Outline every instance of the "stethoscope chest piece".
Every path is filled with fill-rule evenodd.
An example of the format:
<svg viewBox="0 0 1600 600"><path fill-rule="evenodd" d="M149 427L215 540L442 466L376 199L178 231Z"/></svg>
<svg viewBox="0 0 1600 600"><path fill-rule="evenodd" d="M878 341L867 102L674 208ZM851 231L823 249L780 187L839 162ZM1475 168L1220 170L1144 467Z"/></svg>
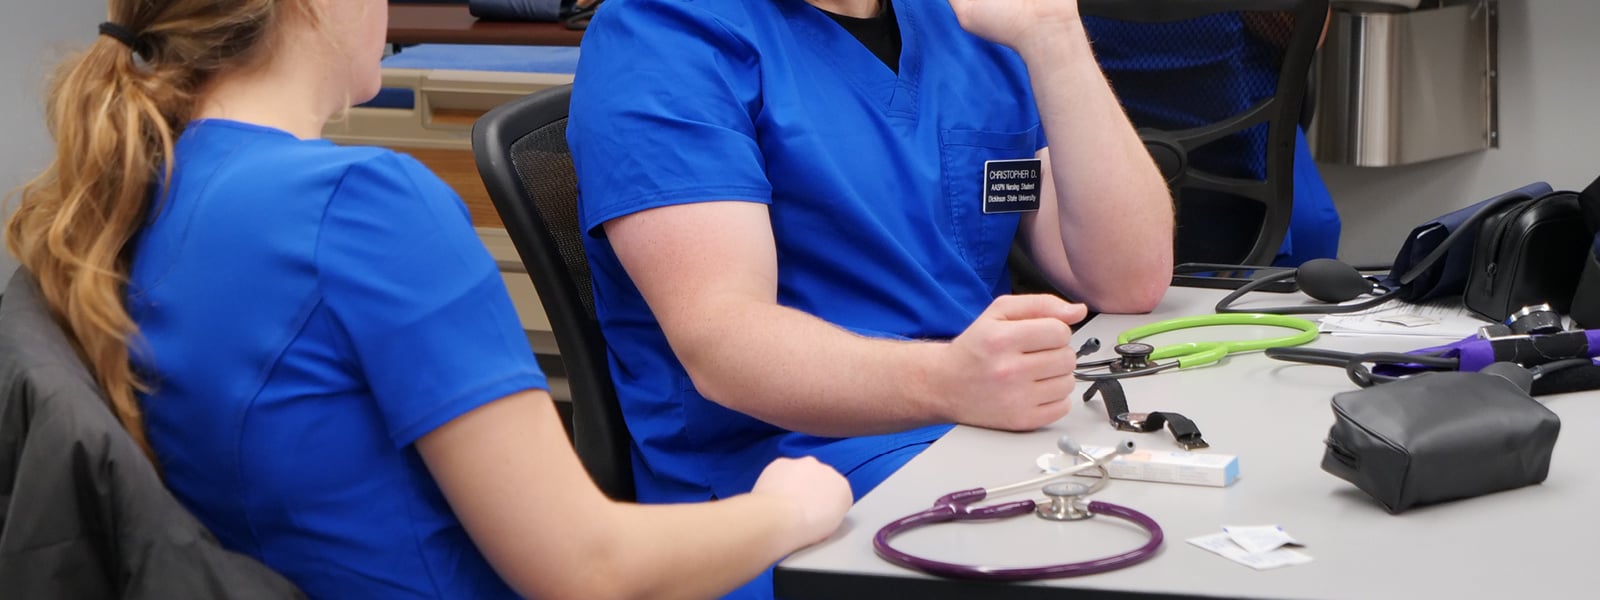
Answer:
<svg viewBox="0 0 1600 600"><path fill-rule="evenodd" d="M1151 344L1140 342L1130 342L1117 345L1113 349L1118 356L1117 360L1109 366L1112 371L1118 373L1128 373L1150 368L1150 356L1155 352L1155 347Z"/></svg>
<svg viewBox="0 0 1600 600"><path fill-rule="evenodd" d="M1041 518L1054 521L1078 521L1094 516L1085 503L1083 498L1092 492L1090 486L1079 482L1059 482L1044 486L1042 491L1049 501L1037 505L1036 514Z"/></svg>

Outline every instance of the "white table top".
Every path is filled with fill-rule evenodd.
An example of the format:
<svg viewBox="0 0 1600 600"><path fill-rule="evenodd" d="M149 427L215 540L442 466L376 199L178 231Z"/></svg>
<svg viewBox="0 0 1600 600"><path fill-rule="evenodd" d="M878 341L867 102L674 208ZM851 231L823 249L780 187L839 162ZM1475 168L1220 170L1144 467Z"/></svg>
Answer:
<svg viewBox="0 0 1600 600"><path fill-rule="evenodd" d="M1230 357L1219 365L1123 381L1131 411L1179 411L1197 422L1213 452L1238 455L1242 477L1228 489L1116 480L1094 498L1148 513L1164 527L1167 541L1157 558L1127 569L1092 576L1018 584L976 585L938 579L888 563L874 554L871 537L883 524L930 506L937 497L954 490L1005 484L1037 475L1036 456L1054 450L1056 438L1068 433L1082 444L1106 446L1129 437L1144 449L1178 450L1168 432L1124 433L1110 428L1101 401L1077 405L1064 419L1043 430L1019 434L959 426L858 502L835 537L784 560L777 573L780 598L882 597L884 590L915 591L918 597L1044 597L1071 590L1137 594L1269 598L1443 598L1590 597L1600 585L1600 552L1587 544L1600 534L1600 519L1593 511L1600 491L1600 391L1540 398L1563 420L1549 475L1544 484L1390 515L1352 485L1320 470L1325 438L1333 420L1329 401L1335 393L1356 389L1341 369L1279 362L1256 353ZM1069 562L1120 553L1142 543L1143 531L1118 520L1099 518L1083 522L1050 523L1028 515L998 522L944 524L896 537L896 547L925 557L964 563L1014 567ZM1221 525L1279 524L1303 544L1314 563L1257 572L1186 543L1188 538L1222 531ZM1099 336L1105 348L1092 358L1108 357L1117 333L1132 326L1183 315L1208 314L1221 291L1174 287L1155 314L1101 315L1075 337ZM1406 350L1438 344L1438 339L1324 337L1312 346L1346 350ZM1279 329L1232 328L1240 332L1180 331L1153 338L1158 343L1280 333ZM1080 382L1074 401L1088 388Z"/></svg>

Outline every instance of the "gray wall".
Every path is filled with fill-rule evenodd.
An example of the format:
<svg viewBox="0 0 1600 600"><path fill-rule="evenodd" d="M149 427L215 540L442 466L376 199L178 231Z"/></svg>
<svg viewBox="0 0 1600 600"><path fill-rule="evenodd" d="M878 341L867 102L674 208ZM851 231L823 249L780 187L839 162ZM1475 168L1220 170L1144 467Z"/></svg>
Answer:
<svg viewBox="0 0 1600 600"><path fill-rule="evenodd" d="M1404 167L1368 168L1322 165L1322 172L1344 220L1340 255L1345 261L1367 263L1391 261L1405 233L1424 220L1533 181L1544 180L1559 189L1580 189L1600 174L1600 52L1600 0L1501 0L1500 47L1500 148Z"/></svg>
<svg viewBox="0 0 1600 600"><path fill-rule="evenodd" d="M106 3L101 0L50 0L46 1L4 0L4 17L0 19L0 40L6 40L0 53L0 195L8 194L48 164L52 149L43 120L43 87L55 61L92 40L98 25L106 16ZM8 253L0 252L0 277L8 278L16 266ZM0 214L8 215L16 202L13 197L0 210Z"/></svg>

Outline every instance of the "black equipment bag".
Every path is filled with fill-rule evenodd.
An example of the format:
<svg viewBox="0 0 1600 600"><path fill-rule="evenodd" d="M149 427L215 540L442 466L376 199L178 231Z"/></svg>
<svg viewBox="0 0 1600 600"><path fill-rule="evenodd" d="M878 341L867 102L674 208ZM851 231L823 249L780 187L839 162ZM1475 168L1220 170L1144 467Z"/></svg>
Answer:
<svg viewBox="0 0 1600 600"><path fill-rule="evenodd" d="M1594 236L1586 226L1577 192L1559 191L1515 204L1486 218L1475 242L1464 297L1465 306L1474 313L1491 321L1500 322L1522 307L1547 303L1559 313L1569 314L1584 264L1583 256L1589 252Z"/></svg>
<svg viewBox="0 0 1600 600"><path fill-rule="evenodd" d="M1583 270L1572 303L1570 314L1577 326L1588 329L1600 329L1600 178L1598 178L1579 195L1586 222L1593 237L1589 249L1585 253Z"/></svg>

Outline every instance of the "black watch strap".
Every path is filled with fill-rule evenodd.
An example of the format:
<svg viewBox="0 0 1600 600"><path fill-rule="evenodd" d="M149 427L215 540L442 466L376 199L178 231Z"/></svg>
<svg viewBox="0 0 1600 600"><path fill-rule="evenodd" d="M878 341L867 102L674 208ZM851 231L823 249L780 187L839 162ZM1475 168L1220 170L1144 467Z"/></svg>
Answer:
<svg viewBox="0 0 1600 600"><path fill-rule="evenodd" d="M1186 450L1192 450L1208 448L1209 444L1204 440L1198 427L1193 420L1179 413L1173 412L1151 412L1144 421L1145 426L1153 430L1161 428L1164 424L1173 436L1177 444Z"/></svg>
<svg viewBox="0 0 1600 600"><path fill-rule="evenodd" d="M1129 413L1125 392L1117 379L1102 379L1095 381L1082 397L1083 401L1087 403L1097 395L1101 397L1111 424L1116 429L1125 431L1142 432L1151 431L1127 423L1125 419L1119 418Z"/></svg>
<svg viewBox="0 0 1600 600"><path fill-rule="evenodd" d="M1188 451L1209 447L1194 421L1179 413L1169 412L1134 413L1129 410L1124 390L1117 379L1097 380L1083 395L1083 401L1088 402L1098 395L1102 398L1111 425L1118 430L1133 432L1150 432L1159 430L1164 427L1169 429L1178 445Z"/></svg>

